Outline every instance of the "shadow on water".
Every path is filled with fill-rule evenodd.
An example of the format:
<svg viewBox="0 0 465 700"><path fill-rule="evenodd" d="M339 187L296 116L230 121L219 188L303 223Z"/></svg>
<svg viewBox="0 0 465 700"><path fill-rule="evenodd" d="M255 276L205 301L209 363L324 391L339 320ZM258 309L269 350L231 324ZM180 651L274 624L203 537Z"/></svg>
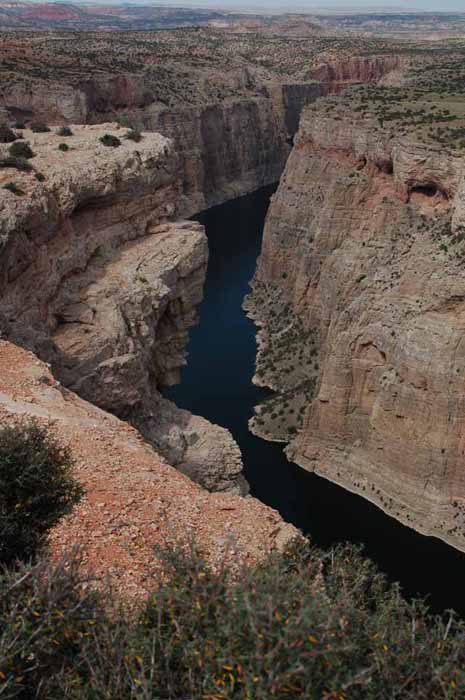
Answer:
<svg viewBox="0 0 465 700"><path fill-rule="evenodd" d="M242 306L260 249L264 220L274 186L209 210L196 218L207 227L210 255L204 301L200 310L200 324L191 330L188 365L183 371L181 384L163 392L178 405L229 429L241 447L246 475L254 496L279 511L285 519L293 523L311 536L314 542L323 547L345 541L363 544L366 552L392 580L400 581L405 594L428 596L433 609L454 608L465 616L465 556L436 539L422 536L390 518L367 501L287 461L279 445L266 442L253 436L246 426L255 406L267 393L251 383L256 352L254 324L243 313Z"/></svg>

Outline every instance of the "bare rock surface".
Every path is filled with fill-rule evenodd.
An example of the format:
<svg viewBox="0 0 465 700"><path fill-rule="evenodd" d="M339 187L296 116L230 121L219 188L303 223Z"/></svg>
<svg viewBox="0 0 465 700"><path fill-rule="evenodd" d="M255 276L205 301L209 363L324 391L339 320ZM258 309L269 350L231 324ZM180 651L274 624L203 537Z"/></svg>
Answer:
<svg viewBox="0 0 465 700"><path fill-rule="evenodd" d="M145 237L124 245L112 256L94 258L84 273L66 280L60 293L64 304L58 312L60 323L52 336L58 354L54 362L57 375L66 385L88 400L124 418L137 427L168 461L209 490L232 490L245 493L248 487L242 476L241 452L228 431L188 412L180 410L158 393L159 386L179 382L179 368L184 365L189 328L196 320L196 308L202 299L208 252L203 226L192 222L165 223L148 229Z"/></svg>
<svg viewBox="0 0 465 700"><path fill-rule="evenodd" d="M247 309L260 325L259 381L276 389L274 414L280 418L257 427L259 434L282 437L288 388L285 380L295 372L280 373L273 344L294 319L301 323L296 338L283 346L279 362L294 366L310 333L316 350L299 368L315 383L307 386L304 414L291 435L287 454L293 461L367 498L404 523L424 533L438 537L465 551L464 385L465 371L464 337L465 299L464 198L465 162L463 157L378 125L375 120L357 115L341 102L323 103L305 110L299 134L268 215L261 257ZM275 299L271 317L265 301Z"/></svg>
<svg viewBox="0 0 465 700"><path fill-rule="evenodd" d="M51 532L51 554L57 558L77 545L81 550L84 567L100 581L109 576L116 594L127 603L140 603L159 581L162 571L154 553L154 546L189 542L193 536L213 566L227 565L239 570L242 563L256 563L274 549L283 547L298 534L296 529L284 523L278 513L254 499L227 494L210 494L168 465L133 427L83 400L57 382L46 365L31 353L5 341L0 341L0 417L3 424L31 417L47 425L60 442L71 447L76 477L85 488L85 496L79 505Z"/></svg>
<svg viewBox="0 0 465 700"><path fill-rule="evenodd" d="M156 133L144 133L139 143L126 138L128 130L113 124L71 127L73 135L65 138L54 131L38 134L26 130L22 133L35 154L29 161L32 171L0 168L0 183L14 182L23 194L0 189L0 227L2 246L0 258L1 324L4 335L50 362L59 378L83 397L133 423L167 459L209 489L246 493L240 451L228 431L178 409L160 396L159 387L177 381L184 361L189 328L196 320L196 306L201 302L208 254L206 238L202 226L189 222L170 223L175 217L179 194L178 163L171 141ZM107 147L100 141L107 133L120 139L119 147ZM8 145L0 145L0 157L8 154ZM65 152L58 148L64 141L69 148Z"/></svg>

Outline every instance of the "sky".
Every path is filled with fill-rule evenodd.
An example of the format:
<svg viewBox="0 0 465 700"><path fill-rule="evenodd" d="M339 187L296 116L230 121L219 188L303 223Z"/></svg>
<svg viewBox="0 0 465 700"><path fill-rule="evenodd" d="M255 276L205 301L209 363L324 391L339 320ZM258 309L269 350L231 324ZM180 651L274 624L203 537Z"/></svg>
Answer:
<svg viewBox="0 0 465 700"><path fill-rule="evenodd" d="M256 10L292 11L296 10L311 11L316 8L320 9L342 10L357 9L364 10L369 9L376 10L419 11L423 10L430 11L460 11L465 12L465 0L396 0L391 3L385 0L249 0L249 3L245 0L152 0L153 4L160 5L183 7L194 7L238 9L251 11Z"/></svg>

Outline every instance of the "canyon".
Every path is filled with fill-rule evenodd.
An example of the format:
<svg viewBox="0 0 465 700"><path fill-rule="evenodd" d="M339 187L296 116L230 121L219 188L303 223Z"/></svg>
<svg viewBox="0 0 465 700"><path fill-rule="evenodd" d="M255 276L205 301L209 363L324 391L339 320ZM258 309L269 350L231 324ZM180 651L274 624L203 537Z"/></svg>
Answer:
<svg viewBox="0 0 465 700"><path fill-rule="evenodd" d="M178 202L178 215L187 217L211 207L278 181L283 171L303 108L323 95L339 92L350 84L383 82L391 76L398 80L409 64L409 56L386 51L383 43L370 42L359 46L339 39L334 47L331 40L271 37L264 40L264 47L256 47L255 38L212 29L196 28L162 33L144 33L113 36L91 35L84 41L79 35L56 34L52 50L47 35L35 33L28 46L23 46L16 34L3 40L4 72L0 82L0 104L6 119L39 120L56 124L89 124L115 122L162 134L173 141L178 155L178 176L182 184Z"/></svg>
<svg viewBox="0 0 465 700"><path fill-rule="evenodd" d="M2 365L0 409L3 424L32 417L47 424L60 441L71 448L76 476L86 489L83 501L51 534L51 552L56 559L77 546L83 551L82 565L100 580L110 574L118 596L134 602L143 599L160 576L160 567L153 553L155 545L188 540L193 533L213 564L219 566L227 560L232 568L257 560L296 537L297 529L283 522L279 514L254 499L243 497L249 489L242 473L241 454L229 431L179 408L160 395L160 387L177 381L185 358L188 328L196 322L196 309L202 298L209 249L202 225L176 217L180 187L173 144L158 133L143 133L137 143L126 137L127 130L114 123L94 126L74 125L62 150L63 137L55 131L40 133L22 131L33 153L28 167L0 169L0 185L15 184L12 189L1 188L1 283L2 297L0 361ZM0 144L0 158L7 162L8 145ZM109 135L120 142L118 146L104 145Z"/></svg>
<svg viewBox="0 0 465 700"><path fill-rule="evenodd" d="M277 513L249 496L240 451L230 431L177 406L163 395L164 388L179 382L191 327L196 323L208 262L208 246L203 226L191 218L201 212L281 180L268 213L261 256L244 309L258 326L255 383L274 392L258 407L249 427L259 437L284 444L291 461L369 500L406 525L465 551L465 506L463 456L462 244L465 239L463 159L458 149L442 144L443 131L414 133L408 94L406 124L395 123L394 101L415 82L416 53L369 41L355 51L352 43L285 39L269 60L271 40L265 42L259 59L250 57L250 38L199 28L155 40L148 32L134 37L56 37L53 52L41 32L32 39L39 63L24 76L25 59L16 36L4 39L9 69L0 86L0 104L6 121L16 121L17 143L27 141L34 154L26 162L9 162L9 144L0 143L0 264L2 357L5 367L0 411L7 422L29 414L48 421L76 455L77 473L88 490L84 502L51 536L57 555L72 542L80 543L101 575L112 563L122 588L139 596L156 574L156 561L144 570L149 548L170 533L200 535L213 558L238 545L239 558L256 560L298 535ZM462 115L437 110L438 124L456 119L459 139ZM120 65L115 43L132 52ZM160 55L176 46L171 60L163 65ZM143 537L140 557L130 542ZM38 130L30 127L42 120L50 126Z"/></svg>

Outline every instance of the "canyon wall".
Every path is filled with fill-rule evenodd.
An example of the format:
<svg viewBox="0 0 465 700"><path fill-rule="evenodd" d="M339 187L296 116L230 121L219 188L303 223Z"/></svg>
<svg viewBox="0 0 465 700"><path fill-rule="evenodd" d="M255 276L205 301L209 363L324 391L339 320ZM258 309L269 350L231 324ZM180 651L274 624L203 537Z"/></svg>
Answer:
<svg viewBox="0 0 465 700"><path fill-rule="evenodd" d="M0 286L2 298L0 325L4 337L36 353L42 359L50 363L56 377L86 400L131 422L168 461L210 490L247 491L239 449L228 431L179 409L160 395L159 387L178 381L188 339L187 329L196 321L196 308L201 300L208 255L207 241L202 226L192 222L172 221L176 216L180 188L177 159L171 142L159 134L144 134L139 144L124 137L127 131L112 123L100 126L72 126L73 136L67 138L68 151L64 152L57 147L64 138L52 132L41 134L23 133L34 152L30 171L1 168L0 186L13 180L19 192L0 189L2 212L0 219ZM103 145L99 139L108 132L120 138L121 144L114 148ZM8 148L0 145L0 157Z"/></svg>
<svg viewBox="0 0 465 700"><path fill-rule="evenodd" d="M289 442L287 453L291 460L372 501L405 524L465 551L465 294L465 160L439 145L431 145L356 113L334 98L305 109L295 145L268 214L262 252L247 309L260 326L256 382L273 387L276 394L258 409L251 428L266 438Z"/></svg>
<svg viewBox="0 0 465 700"><path fill-rule="evenodd" d="M180 158L180 178L183 183L179 210L187 216L256 190L279 180L289 154L293 138L297 130L302 109L322 95L338 92L349 84L379 81L403 71L407 62L401 56L353 57L344 61L326 62L308 71L302 79L285 79L266 80L250 67L223 77L231 96L201 105L175 105L166 108L158 102L147 103L150 93L149 84L142 81L132 90L120 76L122 91L115 90L116 83L111 86L94 84L84 89L87 99L87 120L104 119L123 111L127 119L173 139Z"/></svg>
<svg viewBox="0 0 465 700"><path fill-rule="evenodd" d="M10 115L22 118L37 118L54 123L91 123L113 121L122 117L129 123L140 124L144 129L158 132L173 140L178 154L178 170L181 186L177 211L185 217L278 181L284 168L303 108L321 96L340 91L345 85L361 82L378 82L403 71L407 61L397 56L383 55L379 56L355 56L342 60L323 60L299 77L265 75L255 67L248 66L222 73L173 64L167 67L155 66L136 74L97 75L77 82L72 86L60 81L12 82L5 86L0 96L0 103Z"/></svg>
<svg viewBox="0 0 465 700"><path fill-rule="evenodd" d="M180 176L183 184L180 202L181 212L187 216L261 188L278 180L282 172L289 153L281 107L268 97L255 97L251 98L233 99L192 109L174 109L157 108L144 110L142 121L146 127L160 132L173 139L180 157Z"/></svg>

